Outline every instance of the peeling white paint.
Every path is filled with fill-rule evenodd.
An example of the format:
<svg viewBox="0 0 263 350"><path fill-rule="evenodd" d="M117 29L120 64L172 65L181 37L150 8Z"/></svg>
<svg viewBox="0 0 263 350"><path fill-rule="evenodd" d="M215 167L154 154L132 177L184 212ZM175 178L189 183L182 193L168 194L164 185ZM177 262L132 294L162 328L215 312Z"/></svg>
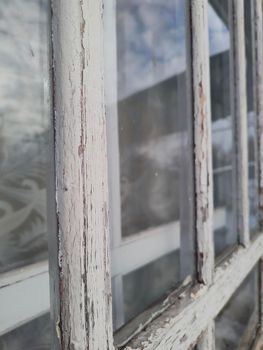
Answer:
<svg viewBox="0 0 263 350"><path fill-rule="evenodd" d="M59 314L57 324L57 332L61 337L61 349L82 350L80 349L100 350L113 349L110 275L108 249L108 195L105 118L103 70L104 65L103 44L103 2L99 0L80 1L52 0L53 8L52 24L53 30L54 72L55 145L56 157L56 189L58 233L58 257L59 271L57 293Z"/></svg>

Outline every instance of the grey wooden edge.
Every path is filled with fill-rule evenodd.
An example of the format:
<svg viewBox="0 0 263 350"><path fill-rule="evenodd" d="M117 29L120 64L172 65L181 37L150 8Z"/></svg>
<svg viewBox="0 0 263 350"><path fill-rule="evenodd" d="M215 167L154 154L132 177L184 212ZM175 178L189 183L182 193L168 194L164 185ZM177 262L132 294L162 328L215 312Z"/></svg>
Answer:
<svg viewBox="0 0 263 350"><path fill-rule="evenodd" d="M199 341L197 345L197 350L214 350L216 349L215 344L215 324L214 320L212 321L210 321L208 326L204 332L201 335L199 339Z"/></svg>
<svg viewBox="0 0 263 350"><path fill-rule="evenodd" d="M195 171L196 217L197 251L197 270L199 282L209 285L213 282L214 260L213 227L212 219L213 217L213 188L212 165L211 128L211 122L209 62L208 33L208 8L207 0L187 0L187 11L189 18L190 34L190 42L192 94L192 112L194 119L194 143Z"/></svg>
<svg viewBox="0 0 263 350"><path fill-rule="evenodd" d="M203 284L198 287L193 288L189 299L187 298L184 303L182 299L173 305L147 327L124 348L127 350L162 350L166 349L175 350L186 350L195 344L199 336L210 327L214 319L253 268L258 262L263 252L263 233L260 233L248 248L240 246L232 256L220 266L215 269L214 284L209 287Z"/></svg>
<svg viewBox="0 0 263 350"><path fill-rule="evenodd" d="M248 192L248 150L247 127L247 111L246 88L246 69L245 46L244 8L244 2L239 0L231 0L229 1L231 44L230 56L231 74L231 109L234 127L234 148L233 146L235 169L235 175L234 184L236 184L235 189L235 202L237 222L236 223L236 228L238 233L239 243L247 247L250 241L249 232L249 215Z"/></svg>
<svg viewBox="0 0 263 350"><path fill-rule="evenodd" d="M253 0L253 16L254 32L253 30L254 38L254 83L255 91L254 93L255 99L254 99L256 115L257 115L257 128L258 132L257 139L258 163L257 167L258 173L259 202L259 227L262 228L263 226L263 19L262 21L263 13L263 5L262 0ZM263 261L261 257L260 268L261 268L260 275L260 312L261 330L263 330Z"/></svg>
<svg viewBox="0 0 263 350"><path fill-rule="evenodd" d="M258 166L259 170L259 207L260 227L263 228L263 39L262 18L263 4L262 0L254 0L255 18L254 24L257 38L256 55L256 68L255 72L256 88L256 110L258 118L258 145L259 157L258 155L259 162Z"/></svg>
<svg viewBox="0 0 263 350"><path fill-rule="evenodd" d="M52 291L53 308L57 310L56 329L56 337L61 349L82 349L99 350L113 349L112 310L109 258L108 209L108 191L104 91L103 17L103 0L82 1L52 0L52 40L53 44L54 94L53 104L55 129L55 165L57 230L57 245L56 258L52 263L58 265L58 273Z"/></svg>
<svg viewBox="0 0 263 350"><path fill-rule="evenodd" d="M197 275L198 281L208 286L213 283L214 265L213 215L213 186L212 163L211 115L210 82L209 55L208 22L208 0L194 1L187 1L187 17L188 31L190 46L190 54L189 61L191 69L192 114L194 117L194 152L195 174L195 193L196 203L195 219L196 227ZM198 350L209 350L214 342L213 323L212 321L203 333L198 345Z"/></svg>
<svg viewBox="0 0 263 350"><path fill-rule="evenodd" d="M263 333L261 329L257 334L255 338L254 343L252 345L250 350L262 350L263 346Z"/></svg>

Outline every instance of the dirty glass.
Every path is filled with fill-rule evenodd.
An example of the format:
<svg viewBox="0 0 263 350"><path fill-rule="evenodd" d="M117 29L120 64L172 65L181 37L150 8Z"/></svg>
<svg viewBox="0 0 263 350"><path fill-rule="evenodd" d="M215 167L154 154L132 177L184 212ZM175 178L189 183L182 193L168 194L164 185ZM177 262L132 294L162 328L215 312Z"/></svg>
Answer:
<svg viewBox="0 0 263 350"><path fill-rule="evenodd" d="M48 0L1 0L0 5L0 135L0 245L0 311L0 348L5 350L26 349L47 349L48 340L43 340L39 334L40 320L33 320L40 315L48 312L49 304L48 285L47 218L47 177L49 173L51 157L51 117L50 113L48 53L49 43L49 19L50 4ZM3 312L3 301L11 306L10 313ZM48 325L48 316L44 321L43 333ZM49 339L48 331L44 338Z"/></svg>
<svg viewBox="0 0 263 350"><path fill-rule="evenodd" d="M215 252L216 256L220 255L226 248L236 243L237 239L236 233L233 227L233 143L233 130L230 101L230 41L229 18L228 0L210 0L208 12L209 32L210 71L211 99L212 127L212 153L213 171L214 215L214 230Z"/></svg>
<svg viewBox="0 0 263 350"><path fill-rule="evenodd" d="M47 144L49 136L50 118L48 107L47 34L47 1L18 1L0 1L0 75L0 111L1 115L0 126L0 266L0 273L36 262L47 258L46 194Z"/></svg>
<svg viewBox="0 0 263 350"><path fill-rule="evenodd" d="M50 326L50 320L49 315L45 315L38 318L19 327L15 330L3 335L0 339L0 349L3 350L50 350L50 335L51 331Z"/></svg>
<svg viewBox="0 0 263 350"><path fill-rule="evenodd" d="M107 48L116 53L113 65L107 67L106 76L111 75L108 93L112 95L112 82L116 81L116 99L107 103L107 119L115 119L118 131L117 136L118 163L120 175L115 181L119 181L120 215L120 238L116 240L117 230L111 231L112 245L112 268L115 329L127 322L152 305L187 276L192 274L194 269L193 238L191 229L192 215L192 175L191 120L188 116L187 105L186 70L186 43L185 0L159 0L141 1L137 0L118 0L116 4L116 13L108 12L108 16L115 16L114 29L115 27L116 48ZM112 68L115 63L115 77ZM112 105L116 107L114 115ZM111 56L107 54L106 61Z"/></svg>
<svg viewBox="0 0 263 350"><path fill-rule="evenodd" d="M249 349L257 330L257 326L259 321L259 306L258 299L259 301L258 292L259 294L258 285L258 267L256 267L249 275L231 298L230 300L217 317L215 321L216 350L228 350Z"/></svg>
<svg viewBox="0 0 263 350"><path fill-rule="evenodd" d="M248 130L248 168L249 180L248 184L249 198L249 221L250 233L253 234L257 232L258 228L258 188L257 165L257 116L255 110L255 98L254 94L255 88L253 72L254 66L253 62L254 58L253 31L252 7L251 0L244 1L245 18L245 38L246 60L246 71L247 93L247 108Z"/></svg>

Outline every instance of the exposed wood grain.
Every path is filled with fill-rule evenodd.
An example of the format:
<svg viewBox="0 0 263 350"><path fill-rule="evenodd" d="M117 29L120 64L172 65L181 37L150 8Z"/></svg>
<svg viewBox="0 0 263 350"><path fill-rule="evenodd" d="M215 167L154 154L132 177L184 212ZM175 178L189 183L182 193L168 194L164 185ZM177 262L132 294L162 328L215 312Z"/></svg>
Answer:
<svg viewBox="0 0 263 350"><path fill-rule="evenodd" d="M239 239L239 243L247 247L249 244L249 215L248 192L248 148L247 125L247 107L246 84L245 41L244 12L244 2L239 0L230 0L230 16L231 52L230 59L231 57L231 108L234 124L234 149L235 165L234 184L236 184L234 194L235 192L235 205L237 213L237 223L236 225Z"/></svg>
<svg viewBox="0 0 263 350"><path fill-rule="evenodd" d="M259 205L260 213L259 211L260 221L260 227L263 228L263 42L262 17L263 5L261 0L254 0L254 8L255 14L254 21L256 37L256 45L255 49L256 59L255 72L255 82L256 92L255 96L256 104L256 111L258 118L258 140L259 162L258 166L259 170Z"/></svg>
<svg viewBox="0 0 263 350"><path fill-rule="evenodd" d="M189 17L191 50L192 94L192 110L194 117L194 136L195 158L195 167L196 217L197 249L198 277L199 281L205 284L210 285L213 279L214 263L213 224L212 225L213 209L213 186L212 173L211 118L209 71L208 31L208 11L207 0L194 0L187 3Z"/></svg>
<svg viewBox="0 0 263 350"><path fill-rule="evenodd" d="M254 101L257 118L257 128L258 132L257 139L258 163L257 167L258 173L259 199L259 227L262 228L263 226L263 26L262 15L263 9L262 0L252 0L253 8L254 40L254 58L255 62L254 67L254 93L255 97ZM261 318L260 316L261 326L261 330L263 330L263 261L261 257L260 266L260 310Z"/></svg>
<svg viewBox="0 0 263 350"><path fill-rule="evenodd" d="M108 249L108 196L105 117L103 69L104 65L103 44L103 0L76 1L64 0L52 0L52 14L54 81L55 152L56 162L56 197L58 232L58 248L57 261L59 265L58 286L55 299L58 304L57 333L62 349L80 350L84 349L97 350L113 349L110 275Z"/></svg>
<svg viewBox="0 0 263 350"><path fill-rule="evenodd" d="M215 270L214 284L209 287L202 285L191 293L191 299L186 307L185 304L181 309L176 303L155 320L139 335L128 344L125 350L168 350L186 350L195 343L197 339L204 330L206 330L209 324L226 304L236 290L258 261L263 252L263 234L261 233L252 243L248 249L241 246L238 249L231 257Z"/></svg>
<svg viewBox="0 0 263 350"><path fill-rule="evenodd" d="M208 326L204 332L202 334L197 345L197 350L214 350L216 349L215 344L215 325L214 321L210 321Z"/></svg>

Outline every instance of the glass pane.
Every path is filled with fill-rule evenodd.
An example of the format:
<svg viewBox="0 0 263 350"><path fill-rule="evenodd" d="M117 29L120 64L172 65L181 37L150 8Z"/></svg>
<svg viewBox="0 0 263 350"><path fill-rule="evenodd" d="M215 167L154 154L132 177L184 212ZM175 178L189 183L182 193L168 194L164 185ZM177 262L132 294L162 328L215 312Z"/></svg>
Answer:
<svg viewBox="0 0 263 350"><path fill-rule="evenodd" d="M253 68L253 48L254 50L253 42L252 23L253 25L252 15L252 11L251 0L244 1L245 13L245 26L246 48L246 61L247 94L248 130L248 140L249 180L249 207L250 211L249 222L250 230L251 234L257 232L258 228L258 193L257 170L257 139L256 141L257 133L257 117L255 112Z"/></svg>
<svg viewBox="0 0 263 350"><path fill-rule="evenodd" d="M49 135L50 119L48 98L47 41L47 19L48 1L32 0L2 0L0 4L0 76L0 111L1 115L0 132L0 227L0 273L36 262L47 258L46 193L47 145Z"/></svg>
<svg viewBox="0 0 263 350"><path fill-rule="evenodd" d="M185 0L152 0L148 1L132 0L116 0L116 14L108 13L108 21L111 20L115 29L107 40L113 42L112 37L116 37L116 51L111 45L106 56L108 60L106 78L111 82L105 96L108 96L108 120L116 118L117 134L118 142L116 149L120 172L120 179L113 179L119 182L120 202L119 241L117 228L111 233L113 249L112 256L113 265L112 272L114 291L118 297L113 295L115 313L115 324L116 328L127 322L157 301L180 281L193 273L194 263L192 226L192 174L191 121L187 113L186 68ZM112 99L112 81L116 81L116 96ZM124 265L121 257L124 246L127 247ZM114 265L115 259L119 261L118 275L116 275ZM114 63L109 64L109 57L116 63L116 74L114 78ZM112 202L113 212L117 204ZM116 17L114 22L109 16ZM112 109L115 104L115 115Z"/></svg>
<svg viewBox="0 0 263 350"><path fill-rule="evenodd" d="M0 126L0 283L0 348L9 350L16 349L49 349L49 336L47 332L49 325L49 316L37 319L41 315L48 312L49 306L47 231L47 176L49 172L51 157L50 146L52 138L49 87L49 33L49 18L50 4L48 0L1 0L0 5L0 110L1 117Z"/></svg>
<svg viewBox="0 0 263 350"><path fill-rule="evenodd" d="M258 296L259 292L258 285L258 268L256 267L249 275L232 297L228 303L217 317L215 321L216 350L225 350L248 349L256 332L259 319L259 313Z"/></svg>
<svg viewBox="0 0 263 350"><path fill-rule="evenodd" d="M184 7L182 1L168 1L165 5L162 0L145 2L123 0L117 2L118 107L120 156L122 221L122 235L126 236L173 221L178 221L180 217L179 183L180 155L183 144L183 137L187 126L185 92L186 87L185 74L185 38Z"/></svg>
<svg viewBox="0 0 263 350"><path fill-rule="evenodd" d="M233 145L232 122L230 100L230 43L229 20L228 0L214 0L209 2L208 18L209 24L209 43L210 59L211 91L212 129L213 180L214 182L214 228L215 250L216 257L228 247L237 242L237 237L233 227L233 169L232 165L233 159Z"/></svg>
<svg viewBox="0 0 263 350"><path fill-rule="evenodd" d="M30 322L22 326L11 332L4 335L0 338L0 349L3 350L48 350L51 348L50 339L50 322L49 315L45 315Z"/></svg>

